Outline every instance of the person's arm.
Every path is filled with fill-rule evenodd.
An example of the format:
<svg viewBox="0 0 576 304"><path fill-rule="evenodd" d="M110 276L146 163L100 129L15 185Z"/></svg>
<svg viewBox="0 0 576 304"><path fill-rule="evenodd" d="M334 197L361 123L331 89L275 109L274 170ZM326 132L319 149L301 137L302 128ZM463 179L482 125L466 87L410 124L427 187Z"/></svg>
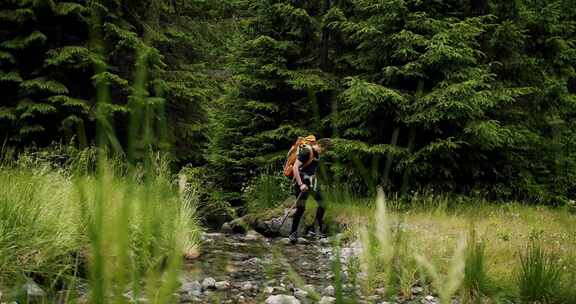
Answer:
<svg viewBox="0 0 576 304"><path fill-rule="evenodd" d="M305 192L308 190L308 186L305 184L303 182L301 178L299 169L302 164L302 162L298 159L297 159L293 166L293 173L297 183L300 188L301 191Z"/></svg>

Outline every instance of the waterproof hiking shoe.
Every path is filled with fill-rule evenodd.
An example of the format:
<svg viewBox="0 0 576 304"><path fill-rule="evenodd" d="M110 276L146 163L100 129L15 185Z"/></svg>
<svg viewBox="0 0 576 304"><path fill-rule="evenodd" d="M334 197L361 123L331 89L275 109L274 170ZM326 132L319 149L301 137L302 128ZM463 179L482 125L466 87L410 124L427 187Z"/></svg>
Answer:
<svg viewBox="0 0 576 304"><path fill-rule="evenodd" d="M297 232L294 232L289 235L290 244L291 243L293 245L297 243L298 241L298 237Z"/></svg>

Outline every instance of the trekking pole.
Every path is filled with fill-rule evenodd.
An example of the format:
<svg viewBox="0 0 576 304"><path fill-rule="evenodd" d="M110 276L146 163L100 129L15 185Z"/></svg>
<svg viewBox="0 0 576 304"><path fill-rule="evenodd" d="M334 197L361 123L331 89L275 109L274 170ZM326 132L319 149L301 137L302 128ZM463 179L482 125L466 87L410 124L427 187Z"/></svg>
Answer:
<svg viewBox="0 0 576 304"><path fill-rule="evenodd" d="M300 193L296 199L296 200L292 206L290 208L286 214L281 222L280 226L281 228L287 218L291 215L290 214L292 211L297 205L298 201L304 192L300 192Z"/></svg>

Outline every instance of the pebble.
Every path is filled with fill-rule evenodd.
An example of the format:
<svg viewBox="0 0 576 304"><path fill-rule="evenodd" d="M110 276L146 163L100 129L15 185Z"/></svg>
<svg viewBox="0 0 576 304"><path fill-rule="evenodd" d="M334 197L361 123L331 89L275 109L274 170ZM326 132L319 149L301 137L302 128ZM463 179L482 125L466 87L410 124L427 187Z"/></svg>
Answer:
<svg viewBox="0 0 576 304"><path fill-rule="evenodd" d="M191 296L201 296L202 294L202 285L197 281L194 281L190 282L184 282L181 287L180 289L181 293L193 295Z"/></svg>
<svg viewBox="0 0 576 304"><path fill-rule="evenodd" d="M241 285L241 290L244 291L249 291L253 290L255 286L250 282L246 282Z"/></svg>
<svg viewBox="0 0 576 304"><path fill-rule="evenodd" d="M379 300L380 300L380 296L378 295L373 295L366 298L366 299L371 302L375 302Z"/></svg>
<svg viewBox="0 0 576 304"><path fill-rule="evenodd" d="M225 290L230 288L230 283L226 281L215 282L215 288L218 290Z"/></svg>
<svg viewBox="0 0 576 304"><path fill-rule="evenodd" d="M262 262L262 260L260 258L256 257L250 259L245 261L244 263L247 264L254 266L260 265Z"/></svg>
<svg viewBox="0 0 576 304"><path fill-rule="evenodd" d="M421 294L422 292L423 294L424 289L421 287L413 287L412 290L412 294L417 295Z"/></svg>
<svg viewBox="0 0 576 304"><path fill-rule="evenodd" d="M317 303L322 304L331 304L336 303L336 298L332 297L325 296L323 297L322 297L320 301Z"/></svg>
<svg viewBox="0 0 576 304"><path fill-rule="evenodd" d="M311 242L306 239L301 237L299 238L298 239L298 243L301 244L308 244Z"/></svg>
<svg viewBox="0 0 576 304"><path fill-rule="evenodd" d="M291 243L290 239L286 238L283 238L279 240L280 243L284 245L290 245Z"/></svg>
<svg viewBox="0 0 576 304"><path fill-rule="evenodd" d="M25 284L24 283L23 288L26 292L27 296L30 298L40 298L46 296L46 295L45 291L41 288L34 282L29 282Z"/></svg>
<svg viewBox="0 0 576 304"><path fill-rule="evenodd" d="M308 296L308 292L304 290L300 289L296 289L294 293L294 295L298 300L305 301Z"/></svg>
<svg viewBox="0 0 576 304"><path fill-rule="evenodd" d="M265 304L299 304L301 303L298 299L293 296L283 295L273 295L275 296L271 296L266 299Z"/></svg>
<svg viewBox="0 0 576 304"><path fill-rule="evenodd" d="M263 294L269 295L274 293L275 289L276 288L272 287L268 286L270 287L265 287L263 292L265 293Z"/></svg>
<svg viewBox="0 0 576 304"><path fill-rule="evenodd" d="M253 230L251 230L247 232L244 238L245 241L257 241L262 239L263 237L262 235L257 232Z"/></svg>
<svg viewBox="0 0 576 304"><path fill-rule="evenodd" d="M214 278L208 277L210 278L205 278L202 283L202 287L204 290L213 289L216 287L216 281Z"/></svg>
<svg viewBox="0 0 576 304"><path fill-rule="evenodd" d="M331 285L325 288L323 293L325 294L323 295L330 296L334 296L335 294L335 288Z"/></svg>

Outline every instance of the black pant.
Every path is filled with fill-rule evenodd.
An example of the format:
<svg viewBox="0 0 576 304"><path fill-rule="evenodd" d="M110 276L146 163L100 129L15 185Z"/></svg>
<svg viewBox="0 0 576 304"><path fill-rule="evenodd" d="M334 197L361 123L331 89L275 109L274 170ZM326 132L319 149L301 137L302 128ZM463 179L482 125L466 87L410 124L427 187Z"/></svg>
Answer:
<svg viewBox="0 0 576 304"><path fill-rule="evenodd" d="M302 182L306 184L310 189L306 192L301 192L300 187L295 183L294 189L294 193L297 198L297 208L295 213L293 219L291 230L291 234L297 231L300 222L303 215L305 211L306 203L307 199L311 192L318 205L318 207L315 218L315 223L317 222L321 230L324 229L323 217L325 212L325 208L320 189L316 189L316 185L312 183L313 178L306 176L302 177Z"/></svg>

